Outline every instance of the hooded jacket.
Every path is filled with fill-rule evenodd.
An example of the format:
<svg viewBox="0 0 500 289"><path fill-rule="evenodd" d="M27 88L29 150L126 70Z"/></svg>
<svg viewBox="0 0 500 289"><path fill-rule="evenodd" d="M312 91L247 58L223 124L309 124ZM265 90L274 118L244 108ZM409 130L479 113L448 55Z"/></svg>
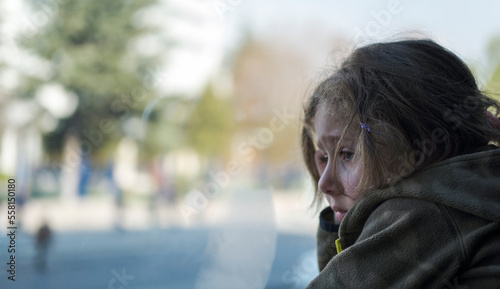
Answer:
<svg viewBox="0 0 500 289"><path fill-rule="evenodd" d="M500 149L490 146L488 150L454 157L437 163L418 172L390 187L369 193L352 207L345 216L339 227L333 224L333 212L329 207L320 213L320 226L318 230L318 262L321 273L308 285L307 289L332 288L454 288L458 289L489 288L500 288ZM338 238L342 249L339 254L334 243Z"/></svg>

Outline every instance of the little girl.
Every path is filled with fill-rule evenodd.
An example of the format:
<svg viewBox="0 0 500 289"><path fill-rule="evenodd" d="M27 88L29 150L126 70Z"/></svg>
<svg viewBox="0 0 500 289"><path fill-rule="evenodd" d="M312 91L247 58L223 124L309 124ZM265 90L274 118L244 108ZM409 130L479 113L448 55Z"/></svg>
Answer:
<svg viewBox="0 0 500 289"><path fill-rule="evenodd" d="M456 55L430 40L408 40L374 44L356 49L343 63L338 70L319 85L305 106L305 118L302 134L303 155L309 172L314 181L317 201L324 195L330 206L321 212L318 233L318 259L320 274L306 288L500 288L500 150L496 146L500 141L499 103L480 92L470 70Z"/></svg>

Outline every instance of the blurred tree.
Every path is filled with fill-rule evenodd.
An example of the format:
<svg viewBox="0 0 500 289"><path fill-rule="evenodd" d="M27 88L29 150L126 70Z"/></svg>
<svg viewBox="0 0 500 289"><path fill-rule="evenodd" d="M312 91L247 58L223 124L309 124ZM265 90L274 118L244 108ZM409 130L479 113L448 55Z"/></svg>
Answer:
<svg viewBox="0 0 500 289"><path fill-rule="evenodd" d="M143 130L143 140L141 150L141 157L145 159L150 159L156 157L159 151L165 153L173 149L186 145L185 135L182 129L186 121L193 109L193 104L179 96L175 97L173 96L168 98L163 98L154 104L154 108L148 118L148 124ZM143 115L143 127L145 115Z"/></svg>
<svg viewBox="0 0 500 289"><path fill-rule="evenodd" d="M293 50L278 36L272 41L256 40L249 36L236 53L233 62L235 111L238 127L243 134L253 137L263 128L271 129L271 121L279 115L293 115L297 117L288 120L284 123L274 123L281 128L273 131L272 140L263 148L261 140L255 148L258 152L256 162L264 161L271 166L277 165L297 158L299 118L302 98L302 92L305 86L303 73L305 69L307 55L302 55L300 51Z"/></svg>
<svg viewBox="0 0 500 289"><path fill-rule="evenodd" d="M117 140L122 133L120 129L120 123L134 115L140 115L147 102L153 99L154 91L151 86L153 77L150 66L155 61L155 57L143 57L139 52L131 48L130 41L139 36L148 33L148 29L135 27L131 21L138 10L152 4L154 0L138 1L90 0L85 1L68 0L57 7L50 22L34 36L23 41L21 45L51 62L55 73L47 80L32 78L28 80L23 88L23 95L34 95L39 87L46 83L57 83L62 85L66 91L76 94L78 101L78 106L74 114L60 121L58 129L44 137L46 151L57 154L61 152L64 139L68 134L90 142L93 146L92 156L96 156L96 152ZM35 7L42 3L32 2Z"/></svg>
<svg viewBox="0 0 500 289"><path fill-rule="evenodd" d="M217 95L212 85L208 85L205 90L201 98L187 120L185 127L187 145L193 147L202 156L210 160L217 157L225 158L229 158L230 147L232 136L235 129L234 117L232 104L229 100Z"/></svg>

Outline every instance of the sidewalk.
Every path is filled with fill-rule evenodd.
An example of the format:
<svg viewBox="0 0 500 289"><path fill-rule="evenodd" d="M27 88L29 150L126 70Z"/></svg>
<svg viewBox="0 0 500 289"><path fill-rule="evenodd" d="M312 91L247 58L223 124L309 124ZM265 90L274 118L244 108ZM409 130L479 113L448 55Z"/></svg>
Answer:
<svg viewBox="0 0 500 289"><path fill-rule="evenodd" d="M190 227L200 227L216 225L228 219L235 221L236 216L232 216L235 204L229 194L211 200L207 207L187 221L180 209L186 204L169 205L158 203L156 211L151 211L145 202L138 202L126 205L120 214L114 203L112 198L103 197L82 199L78 201L48 200L35 200L28 203L24 206L22 211L17 212L18 218L22 223L23 230L32 235L38 229L43 220L47 220L53 230L58 231L99 231L116 229L118 220L121 228L125 230L147 230L153 228ZM308 208L311 200L306 198L301 193L292 191L272 191L272 207L261 200L245 203L238 205L240 209L245 208L246 213L242 217L242 222L246 224L249 220L243 218L264 218L263 222L274 222L278 231L297 234L314 235L317 227L317 216L312 209ZM269 207L265 217L257 211L264 207ZM7 218L0 218L0 228L5 228ZM0 213L5 214L0 208Z"/></svg>

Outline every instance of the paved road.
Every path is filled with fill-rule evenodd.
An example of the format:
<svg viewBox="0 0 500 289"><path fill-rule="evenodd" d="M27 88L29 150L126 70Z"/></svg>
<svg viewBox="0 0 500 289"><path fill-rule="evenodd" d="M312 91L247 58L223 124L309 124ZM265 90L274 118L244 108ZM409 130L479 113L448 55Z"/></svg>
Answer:
<svg viewBox="0 0 500 289"><path fill-rule="evenodd" d="M237 227L234 235L230 229L200 228L198 229L174 229L137 232L117 232L67 233L55 235L49 256L47 273L42 274L36 271L33 262L35 255L33 237L18 231L16 263L16 282L8 281L6 271L7 239L4 231L0 237L0 288L45 289L88 289L107 288L125 289L186 288L243 289L247 288L290 289L303 288L317 273L314 250L315 244L314 238L273 232L253 239L246 236L240 237ZM250 240L248 245L244 240Z"/></svg>

